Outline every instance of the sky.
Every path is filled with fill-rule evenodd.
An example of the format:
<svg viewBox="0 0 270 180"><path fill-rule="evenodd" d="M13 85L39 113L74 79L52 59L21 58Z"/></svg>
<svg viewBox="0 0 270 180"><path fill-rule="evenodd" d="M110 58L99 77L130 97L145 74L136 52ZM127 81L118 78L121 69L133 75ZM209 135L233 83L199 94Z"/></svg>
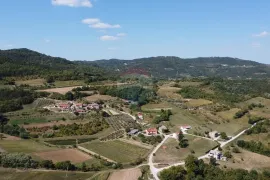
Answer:
<svg viewBox="0 0 270 180"><path fill-rule="evenodd" d="M92 60L116 58L121 59L130 59L155 56L176 56L184 58L202 57L223 56L235 57L270 64L270 0L228 0L224 1L210 0L2 0L0 7L0 49L27 48L46 54L65 58L72 60Z"/></svg>

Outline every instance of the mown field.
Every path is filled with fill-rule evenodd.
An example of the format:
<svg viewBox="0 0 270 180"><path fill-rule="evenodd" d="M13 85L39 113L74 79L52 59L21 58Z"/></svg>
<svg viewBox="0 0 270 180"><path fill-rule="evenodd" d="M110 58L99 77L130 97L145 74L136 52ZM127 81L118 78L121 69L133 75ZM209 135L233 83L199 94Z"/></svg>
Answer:
<svg viewBox="0 0 270 180"><path fill-rule="evenodd" d="M211 101L204 99L193 99L189 100L186 104L188 107L199 107L200 106L212 104L212 101Z"/></svg>
<svg viewBox="0 0 270 180"><path fill-rule="evenodd" d="M188 139L189 146L186 148L175 148L180 146L177 140L172 138L169 138L157 152L155 153L154 160L155 163L167 163L169 164L179 162L183 160L190 154L192 149L195 153L193 154L198 157L202 155L207 154L205 153L218 145L219 144L213 141L198 137L191 136L189 135L185 135L185 138Z"/></svg>
<svg viewBox="0 0 270 180"><path fill-rule="evenodd" d="M83 147L108 158L118 162L125 163L132 162L136 160L137 158L145 156L146 154L149 150L138 146L127 143L117 140L113 141L104 142L94 141L86 144L80 145Z"/></svg>
<svg viewBox="0 0 270 180"><path fill-rule="evenodd" d="M45 151L57 150L59 148L54 147L50 147L40 143L36 142L32 140L1 140L0 143L0 147L6 151L11 153L16 152L29 153Z"/></svg>
<svg viewBox="0 0 270 180"><path fill-rule="evenodd" d="M159 103L150 103L142 106L141 109L144 111L160 111L162 109L171 109L172 107L172 105L166 102L161 102Z"/></svg>
<svg viewBox="0 0 270 180"><path fill-rule="evenodd" d="M95 173L96 172L89 172L85 173L77 172L59 172L53 171L49 172L43 171L45 172L39 171L40 172L32 171L21 171L13 169L0 169L0 180L85 180L92 177Z"/></svg>

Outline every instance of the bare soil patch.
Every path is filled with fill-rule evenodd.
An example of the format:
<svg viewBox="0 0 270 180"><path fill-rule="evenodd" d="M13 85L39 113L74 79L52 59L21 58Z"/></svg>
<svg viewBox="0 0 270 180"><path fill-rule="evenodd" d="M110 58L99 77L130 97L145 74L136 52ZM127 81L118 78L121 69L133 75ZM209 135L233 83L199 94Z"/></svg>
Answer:
<svg viewBox="0 0 270 180"><path fill-rule="evenodd" d="M43 92L52 92L50 93L54 92L62 94L64 94L70 91L75 88L80 87L82 86L74 86L72 87L68 87L58 88L46 89L42 90L38 90L38 91Z"/></svg>
<svg viewBox="0 0 270 180"><path fill-rule="evenodd" d="M138 180L138 179L141 175L141 170L138 168L134 168L132 169L128 169L122 170L115 172L114 172L109 176L108 180L128 180L126 179L131 180Z"/></svg>
<svg viewBox="0 0 270 180"><path fill-rule="evenodd" d="M51 160L54 162L70 161L73 163L78 163L83 162L92 158L88 155L78 150L74 149L63 149L55 151L51 151L35 153L33 154L43 159L47 160Z"/></svg>
<svg viewBox="0 0 270 180"><path fill-rule="evenodd" d="M93 102L100 100L106 101L110 100L114 100L117 98L107 95L102 95L97 94L90 96L84 98L88 101Z"/></svg>

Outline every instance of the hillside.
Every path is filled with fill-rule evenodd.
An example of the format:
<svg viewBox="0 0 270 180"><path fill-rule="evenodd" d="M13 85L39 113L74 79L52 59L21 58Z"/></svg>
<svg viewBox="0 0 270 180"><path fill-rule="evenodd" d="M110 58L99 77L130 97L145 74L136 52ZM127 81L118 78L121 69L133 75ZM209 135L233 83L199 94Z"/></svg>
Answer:
<svg viewBox="0 0 270 180"><path fill-rule="evenodd" d="M270 77L270 67L264 64L262 64L252 61L243 60L235 58L225 57L203 57L188 59L184 59L177 57L159 56L161 57L155 57L145 58L130 60L119 60L115 59L107 60L102 60L91 62L83 62L94 65L114 71L117 71L121 73L125 73L131 71L135 69L145 70L153 76L156 77L163 78L188 77L193 77L206 76L208 77L217 76L229 78L234 78L238 77L247 78L261 78Z"/></svg>
<svg viewBox="0 0 270 180"><path fill-rule="evenodd" d="M91 61L70 61L66 59L58 57L54 57L43 54L24 48L22 49L0 50L0 77L20 77L24 76L41 77L46 77L51 76L59 80L69 80L80 79L101 80L107 77L115 77L111 74L117 75L138 74L160 78L192 77L204 77L247 78L266 78L270 77L270 66L256 62L227 57L204 57L185 59L177 57L169 56L152 57L130 60L121 60L115 59Z"/></svg>
<svg viewBox="0 0 270 180"><path fill-rule="evenodd" d="M85 67L75 62L70 61L66 59L57 57L53 57L37 52L24 48L22 49L0 50L0 77L21 77L25 76L42 77L53 76L55 79L64 80L83 79L103 76L105 73L103 69L89 65L89 66Z"/></svg>

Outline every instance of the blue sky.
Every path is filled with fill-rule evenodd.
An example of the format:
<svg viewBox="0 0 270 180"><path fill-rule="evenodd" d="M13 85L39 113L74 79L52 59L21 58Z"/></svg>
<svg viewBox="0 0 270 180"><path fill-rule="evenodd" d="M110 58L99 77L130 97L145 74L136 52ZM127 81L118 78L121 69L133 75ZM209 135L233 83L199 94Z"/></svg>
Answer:
<svg viewBox="0 0 270 180"><path fill-rule="evenodd" d="M72 60L91 60L115 58L126 59L154 56L177 56L185 58L192 57L217 56L227 56L253 60L270 64L270 10L270 0L228 0L224 1L210 0L11 0L2 0L0 8L0 49L23 48L29 48L50 55L63 57Z"/></svg>

